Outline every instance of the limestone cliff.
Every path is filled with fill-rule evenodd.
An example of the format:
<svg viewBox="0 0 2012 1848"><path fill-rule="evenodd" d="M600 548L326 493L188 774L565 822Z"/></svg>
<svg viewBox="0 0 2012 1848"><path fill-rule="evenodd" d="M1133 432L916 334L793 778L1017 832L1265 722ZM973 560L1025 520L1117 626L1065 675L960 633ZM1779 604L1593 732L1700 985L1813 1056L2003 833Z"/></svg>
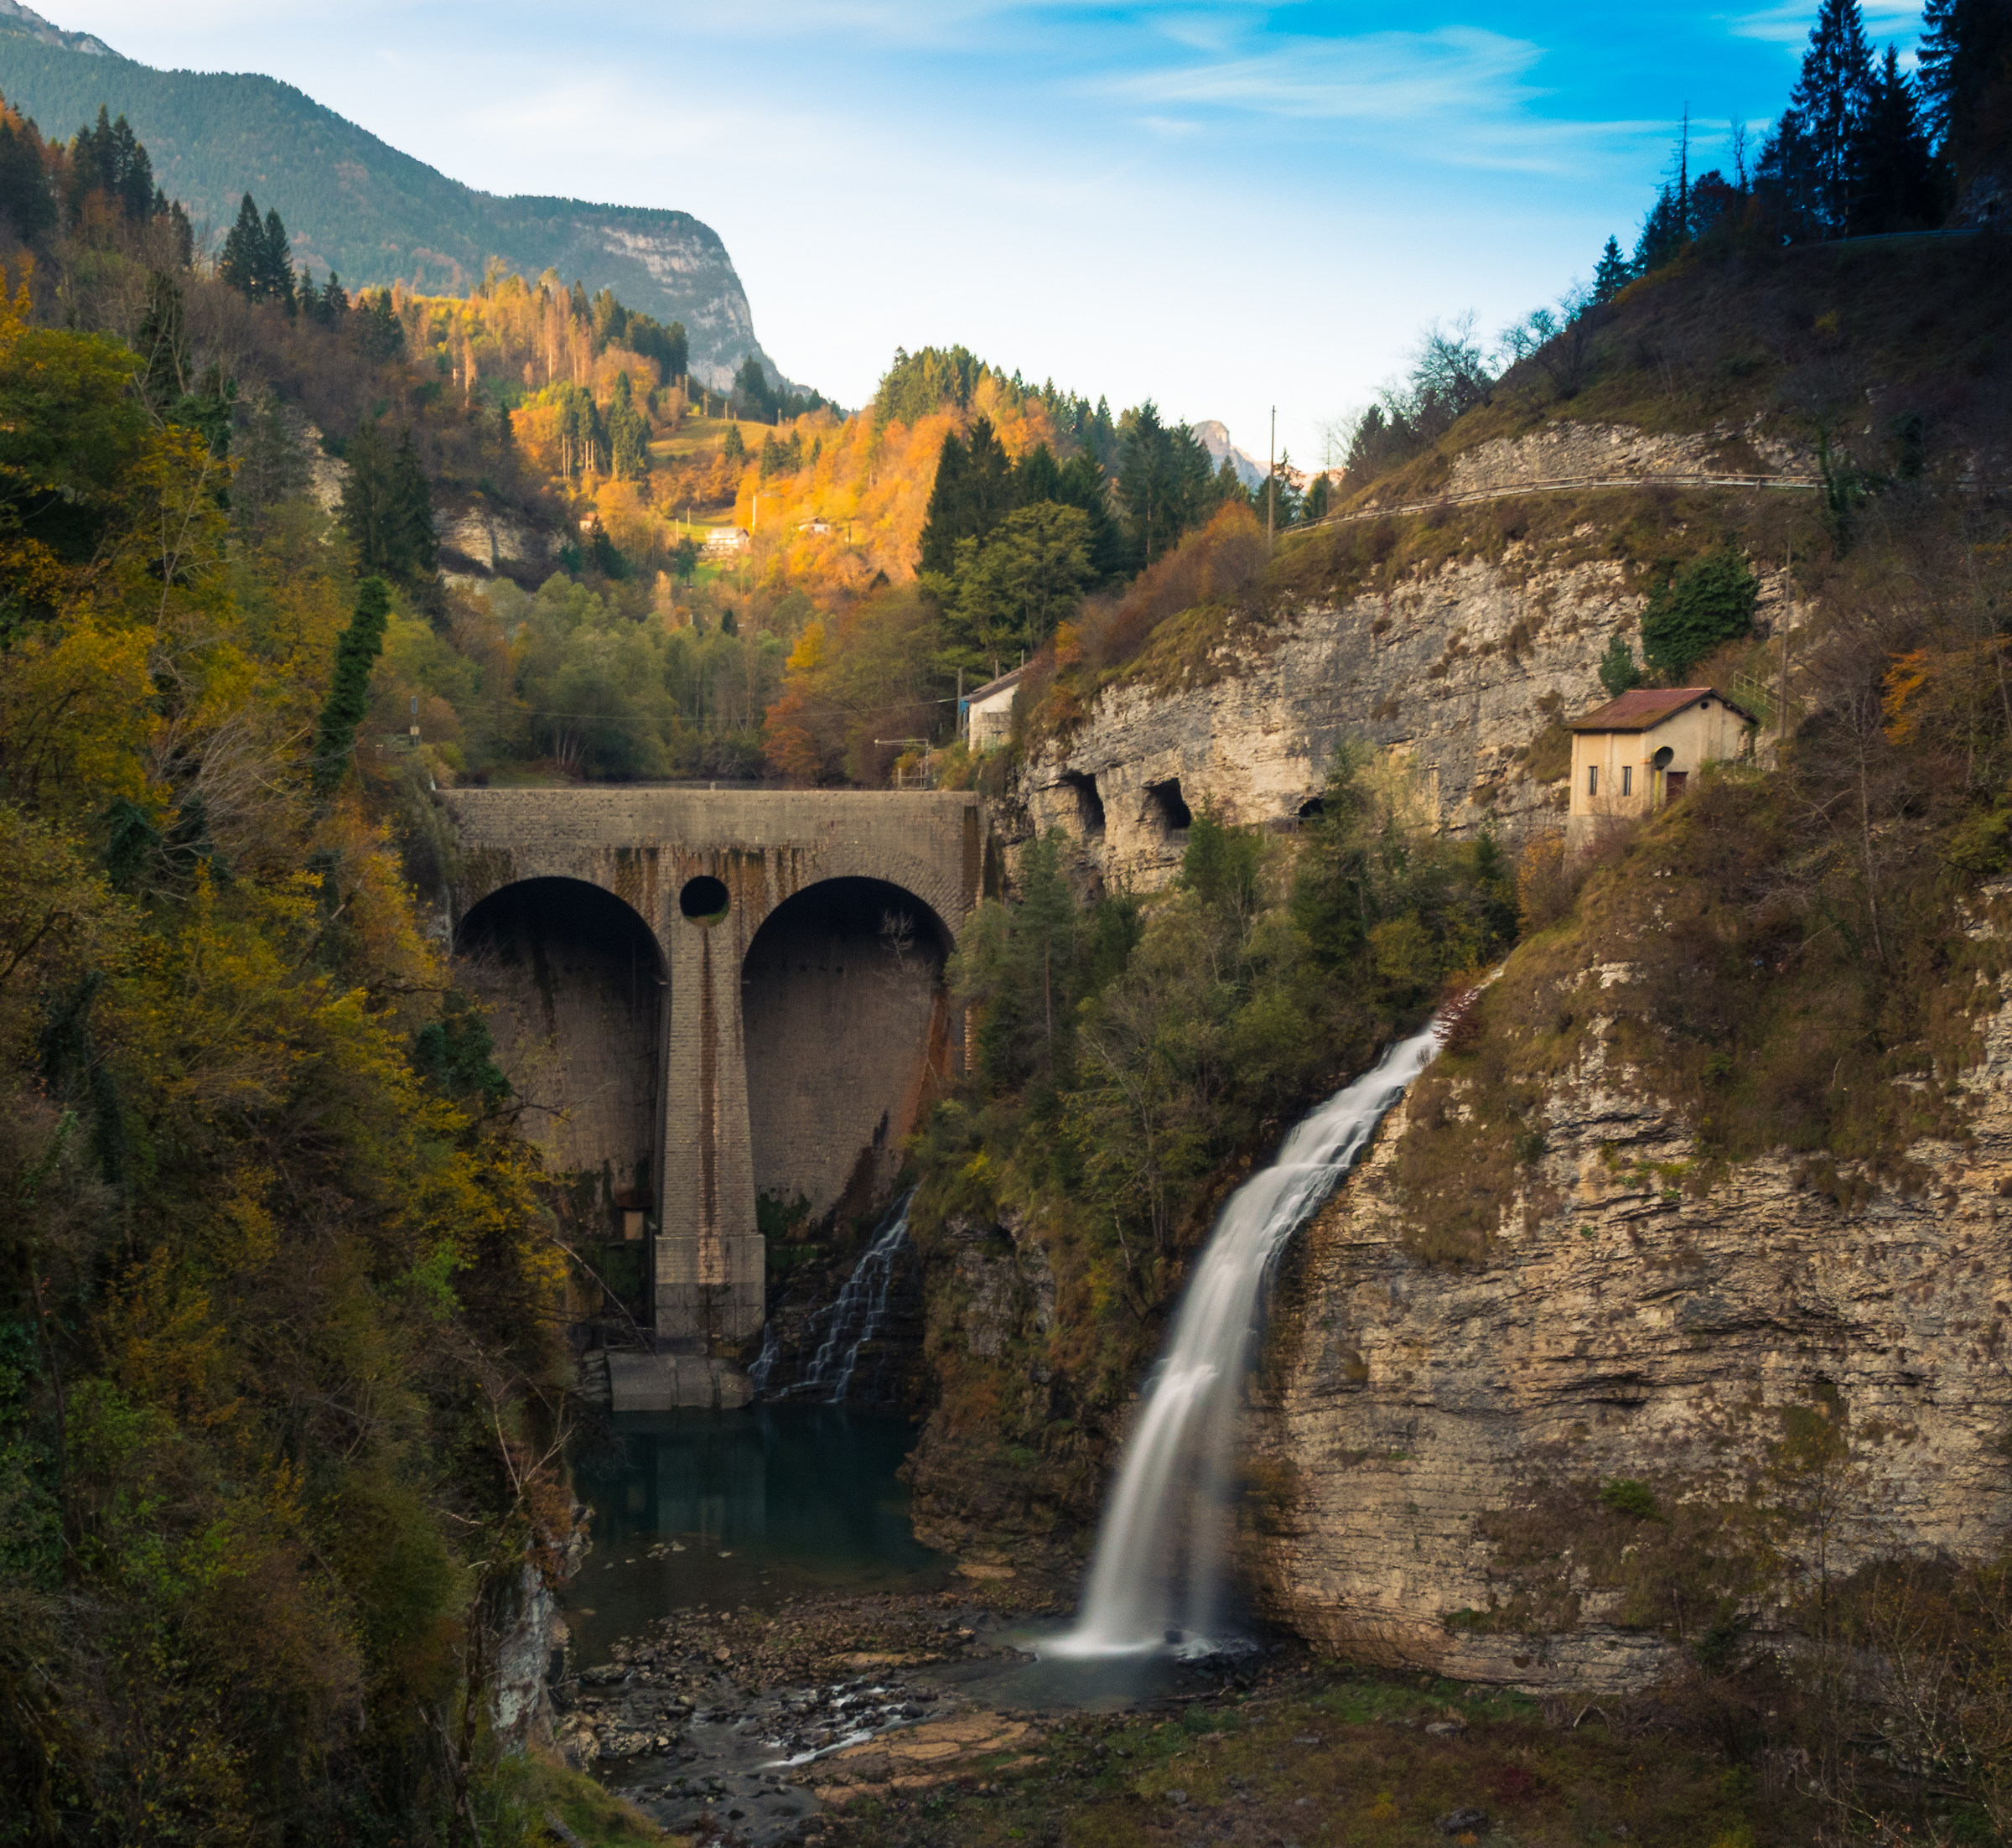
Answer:
<svg viewBox="0 0 2012 1848"><path fill-rule="evenodd" d="M1206 668L1169 687L1142 678L1121 680L1103 693L1079 726L1022 766L1014 788L1020 839L1059 827L1071 836L1082 869L1110 886L1154 890L1173 875L1185 847L1185 816L1207 804L1230 823L1289 828L1322 791L1338 745L1354 741L1409 763L1424 799L1445 827L1463 833L1491 824L1507 838L1556 822L1569 757L1529 750L1553 722L1602 701L1596 663L1615 627L1632 623L1644 600L1623 562L1606 556L1553 563L1515 541L1497 558L1456 558L1383 590L1294 609L1268 627L1223 641ZM1764 569L1759 623L1764 632L1782 611L1783 579Z"/></svg>
<svg viewBox="0 0 2012 1848"><path fill-rule="evenodd" d="M1698 1151L1684 1116L1657 1096L1655 1075L1610 1056L1599 1036L1543 1102L1546 1149L1481 1263L1455 1268L1412 1256L1397 1162L1405 1139L1428 1134L1399 1107L1363 1165L1305 1234L1273 1328L1273 1353L1249 1430L1270 1492L1248 1551L1263 1607L1294 1630L1354 1658L1435 1669L1453 1676L1601 1687L1636 1682L1669 1659L1675 1644L1642 1624L1616 1622L1630 1602L1629 1565L1592 1530L1574 1534L1568 1485L1649 1477L1664 1485L1664 1500L1736 1501L1776 1473L1784 1408L1818 1406L1849 1436L1826 1568L1838 1576L1880 1549L1986 1550L2012 1522L2012 1010L1989 1016L1982 1062L1958 1081L1971 1110L1967 1136L1911 1150L1930 1182L1915 1193L1881 1191L1849 1205L1808 1182L1805 1164L1776 1155L1735 1166L1699 1196L1670 1182ZM1535 1600L1554 1617L1535 1634L1486 1621L1533 1591L1505 1543L1504 1516L1521 1508L1560 1526ZM1745 1615L1764 1630L1771 1618L1764 1596Z"/></svg>

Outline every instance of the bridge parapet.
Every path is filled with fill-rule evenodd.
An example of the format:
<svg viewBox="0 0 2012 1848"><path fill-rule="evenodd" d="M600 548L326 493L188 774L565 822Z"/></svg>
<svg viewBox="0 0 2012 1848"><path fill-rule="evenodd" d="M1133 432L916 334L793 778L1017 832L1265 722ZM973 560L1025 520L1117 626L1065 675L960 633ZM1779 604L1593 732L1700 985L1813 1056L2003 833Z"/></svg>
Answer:
<svg viewBox="0 0 2012 1848"><path fill-rule="evenodd" d="M564 879L594 885L624 901L656 941L668 989L660 1064L653 1288L659 1346L685 1352L745 1343L760 1333L766 1313L764 1245L757 1222L743 1000L744 962L760 928L788 900L827 880L870 880L896 887L926 907L950 946L960 937L983 894L984 823L980 797L962 792L802 792L598 787L551 789L468 789L443 792L459 832L460 865L454 894L456 928L481 901L526 880Z"/></svg>

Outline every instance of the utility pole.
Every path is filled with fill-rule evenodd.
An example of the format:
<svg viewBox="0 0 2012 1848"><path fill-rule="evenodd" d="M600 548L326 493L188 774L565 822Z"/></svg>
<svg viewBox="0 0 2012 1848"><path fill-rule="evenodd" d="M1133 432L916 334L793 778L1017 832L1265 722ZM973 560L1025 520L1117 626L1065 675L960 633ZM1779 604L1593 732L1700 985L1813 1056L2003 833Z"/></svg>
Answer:
<svg viewBox="0 0 2012 1848"><path fill-rule="evenodd" d="M1268 556L1273 548L1274 537L1276 467L1276 404L1271 407L1271 425L1270 446L1268 454L1267 500L1267 527Z"/></svg>

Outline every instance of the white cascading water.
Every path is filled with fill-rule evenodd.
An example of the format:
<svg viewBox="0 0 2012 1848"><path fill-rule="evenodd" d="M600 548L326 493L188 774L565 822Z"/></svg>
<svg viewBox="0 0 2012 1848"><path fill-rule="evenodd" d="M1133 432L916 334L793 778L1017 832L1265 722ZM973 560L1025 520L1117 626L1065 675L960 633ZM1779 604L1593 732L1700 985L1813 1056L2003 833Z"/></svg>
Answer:
<svg viewBox="0 0 2012 1848"><path fill-rule="evenodd" d="M1216 1621L1231 1451L1267 1269L1284 1243L1343 1178L1381 1119L1434 1055L1443 1025L1439 1019L1389 1050L1373 1069L1315 1108L1290 1132L1273 1163L1246 1181L1224 1205L1182 1301L1160 1363L1128 1444L1098 1535L1085 1600L1073 1629L1039 1646L1042 1656L1096 1657L1166 1651L1206 1652Z"/></svg>
<svg viewBox="0 0 2012 1848"><path fill-rule="evenodd" d="M808 1398L834 1404L844 1401L863 1348L878 1331L884 1313L898 1259L907 1240L911 1192L897 1203L827 1312L828 1321L824 1336L800 1384L792 1390Z"/></svg>

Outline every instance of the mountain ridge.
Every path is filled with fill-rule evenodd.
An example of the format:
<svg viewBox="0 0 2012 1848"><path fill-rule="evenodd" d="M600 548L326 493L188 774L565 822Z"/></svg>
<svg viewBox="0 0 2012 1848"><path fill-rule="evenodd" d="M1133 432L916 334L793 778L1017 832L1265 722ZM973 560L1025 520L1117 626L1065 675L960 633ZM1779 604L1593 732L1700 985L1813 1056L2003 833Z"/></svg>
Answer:
<svg viewBox="0 0 2012 1848"><path fill-rule="evenodd" d="M52 135L66 136L103 106L126 116L151 153L158 181L202 224L228 226L246 190L286 221L297 262L339 272L351 288L404 280L432 293L464 293L480 280L490 257L533 278L548 267L594 291L610 288L628 306L687 327L693 376L719 389L749 353L782 377L756 337L746 293L719 235L689 212L542 196L491 195L443 174L279 80L258 74L163 70L136 62L86 35L64 33L13 0L0 0L0 93Z"/></svg>

